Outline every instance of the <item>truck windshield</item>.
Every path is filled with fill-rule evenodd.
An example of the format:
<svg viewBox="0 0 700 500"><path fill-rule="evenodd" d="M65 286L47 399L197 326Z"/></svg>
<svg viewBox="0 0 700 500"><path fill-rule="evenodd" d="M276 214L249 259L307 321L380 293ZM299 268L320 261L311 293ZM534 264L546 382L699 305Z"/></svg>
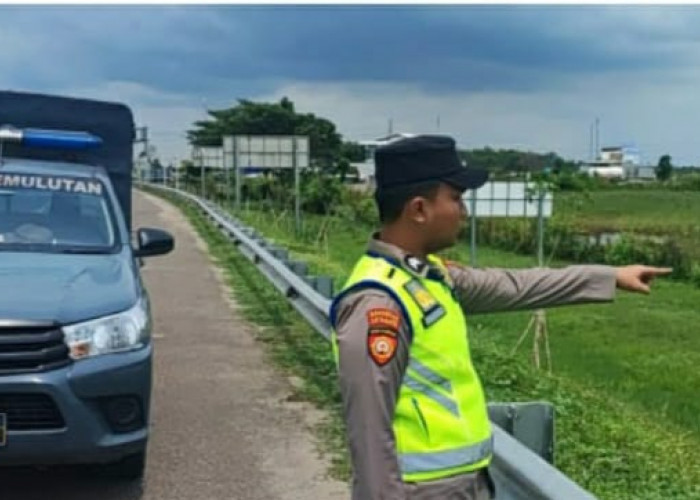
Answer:
<svg viewBox="0 0 700 500"><path fill-rule="evenodd" d="M92 178L80 178L65 176L43 176L0 172L0 251L25 251L67 253L110 253L118 243L112 210L105 187L99 180Z"/></svg>

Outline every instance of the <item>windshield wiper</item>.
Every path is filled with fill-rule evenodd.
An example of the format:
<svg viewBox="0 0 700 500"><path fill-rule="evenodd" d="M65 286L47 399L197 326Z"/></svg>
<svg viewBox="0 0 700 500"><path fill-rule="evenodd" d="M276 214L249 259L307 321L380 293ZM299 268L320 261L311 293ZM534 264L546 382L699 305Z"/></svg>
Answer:
<svg viewBox="0 0 700 500"><path fill-rule="evenodd" d="M79 247L68 247L59 249L56 253L69 254L88 254L92 255L99 254L107 254L111 253L111 250L106 248L101 248Z"/></svg>

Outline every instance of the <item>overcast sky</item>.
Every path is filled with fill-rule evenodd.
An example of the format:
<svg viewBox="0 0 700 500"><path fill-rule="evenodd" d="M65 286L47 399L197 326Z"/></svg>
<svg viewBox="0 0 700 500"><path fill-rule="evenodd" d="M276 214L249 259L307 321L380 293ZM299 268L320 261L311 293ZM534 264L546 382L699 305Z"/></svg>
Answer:
<svg viewBox="0 0 700 500"><path fill-rule="evenodd" d="M390 118L395 132L432 133L438 131L453 135L462 147L516 148L543 152L554 151L570 159L588 159L591 123L600 117L600 146L627 144L638 146L644 160L655 164L661 154L671 153L675 164L700 164L700 6L651 7L647 6L455 6L443 7L347 6L202 6L124 7L0 6L0 88L86 96L126 102L131 106L139 125L148 125L160 156L166 161L189 154L183 132L209 108L228 107L238 98L269 101L288 95L300 111L316 113L334 121L346 140L365 140L386 134Z"/></svg>

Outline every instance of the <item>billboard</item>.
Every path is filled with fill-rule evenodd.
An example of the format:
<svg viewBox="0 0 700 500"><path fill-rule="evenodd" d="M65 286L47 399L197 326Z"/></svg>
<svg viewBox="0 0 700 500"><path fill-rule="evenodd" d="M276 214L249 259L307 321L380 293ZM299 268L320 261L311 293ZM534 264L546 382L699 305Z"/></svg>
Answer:
<svg viewBox="0 0 700 500"><path fill-rule="evenodd" d="M309 138L304 136L235 136L234 140L235 162L239 168L290 169L297 167L301 169L309 168Z"/></svg>
<svg viewBox="0 0 700 500"><path fill-rule="evenodd" d="M302 136L224 136L223 141L223 147L216 147L194 146L192 150L192 160L195 166L200 168L225 169L237 167L246 171L274 169L291 169L295 167L295 157L297 167L301 169L309 168L310 160L309 141L308 137Z"/></svg>
<svg viewBox="0 0 700 500"><path fill-rule="evenodd" d="M214 147L194 146L192 152L192 159L194 166L201 168L205 168L224 169L224 161L223 148L219 147Z"/></svg>
<svg viewBox="0 0 700 500"><path fill-rule="evenodd" d="M536 183L518 182L506 182L490 181L476 191L476 206L474 210L472 203L473 190L467 190L463 195L463 199L468 208L475 212L476 217L538 217L538 201L537 187ZM543 215L546 219L552 216L553 202L552 192L548 192L545 196L543 206Z"/></svg>

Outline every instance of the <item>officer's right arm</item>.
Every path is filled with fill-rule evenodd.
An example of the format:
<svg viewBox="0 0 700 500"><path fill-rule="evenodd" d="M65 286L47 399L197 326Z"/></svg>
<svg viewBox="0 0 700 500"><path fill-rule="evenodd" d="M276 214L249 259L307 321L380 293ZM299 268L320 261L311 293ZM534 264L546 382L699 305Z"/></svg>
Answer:
<svg viewBox="0 0 700 500"><path fill-rule="evenodd" d="M339 305L336 323L339 357L339 380L353 468L353 500L401 500L405 498L397 460L392 422L399 390L408 360L409 345L411 337L410 325L396 302L387 294L379 290L370 289L354 293L342 299Z"/></svg>

